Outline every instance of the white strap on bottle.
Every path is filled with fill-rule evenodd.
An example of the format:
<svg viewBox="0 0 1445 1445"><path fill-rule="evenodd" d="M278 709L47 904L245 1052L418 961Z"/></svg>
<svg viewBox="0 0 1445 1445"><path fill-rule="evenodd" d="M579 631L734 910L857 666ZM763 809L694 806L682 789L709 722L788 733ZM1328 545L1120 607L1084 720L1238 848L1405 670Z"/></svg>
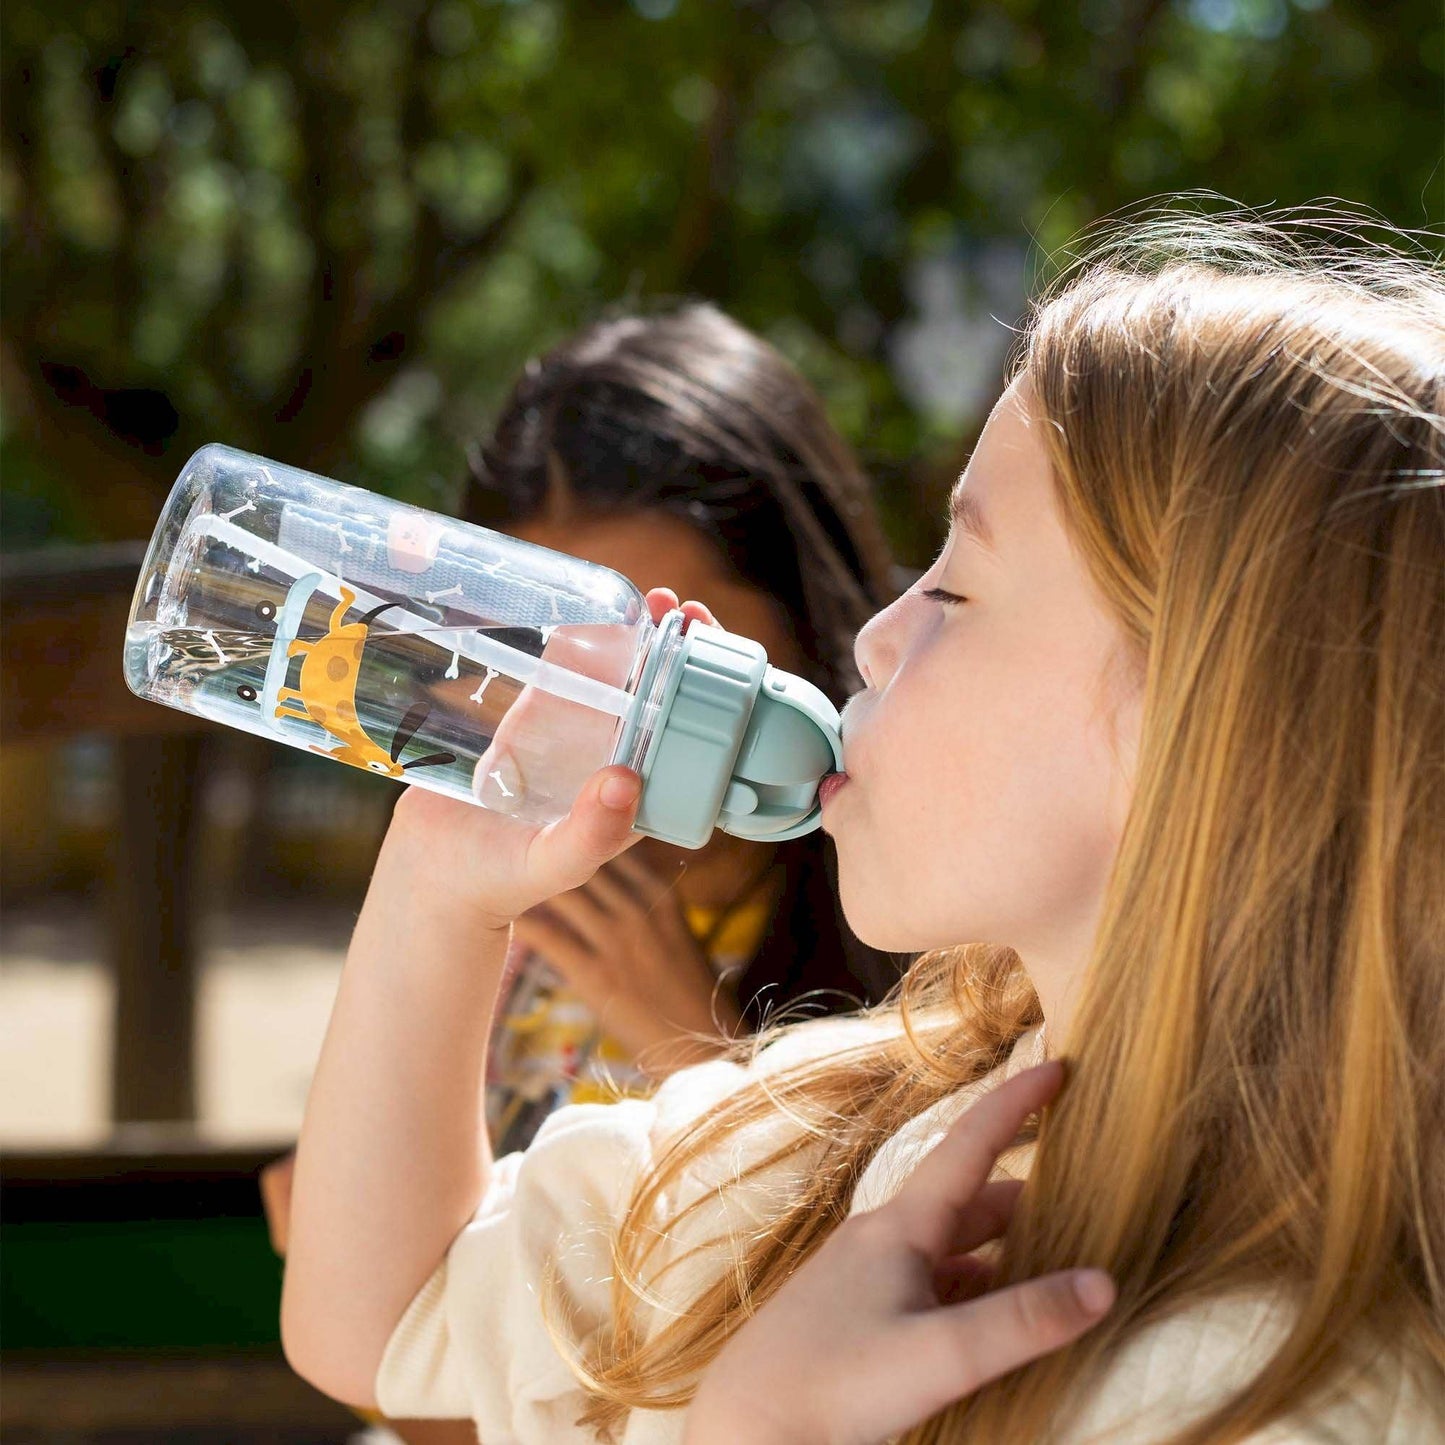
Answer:
<svg viewBox="0 0 1445 1445"><path fill-rule="evenodd" d="M556 665L491 638L473 628L442 627L397 603L386 614L385 623L392 631L417 636L435 646L545 692L619 718L630 718L636 701L626 690ZM318 589L340 599L342 578L316 570L312 562L212 513L196 522L195 534L206 535L298 580L293 584L278 620L278 629L266 673L267 717L274 709L273 672L279 668L274 693L284 684L287 651L307 602ZM344 584L363 611L379 606L387 600L348 580ZM282 617L290 611L291 634L283 640ZM300 598L293 610L292 598Z"/></svg>

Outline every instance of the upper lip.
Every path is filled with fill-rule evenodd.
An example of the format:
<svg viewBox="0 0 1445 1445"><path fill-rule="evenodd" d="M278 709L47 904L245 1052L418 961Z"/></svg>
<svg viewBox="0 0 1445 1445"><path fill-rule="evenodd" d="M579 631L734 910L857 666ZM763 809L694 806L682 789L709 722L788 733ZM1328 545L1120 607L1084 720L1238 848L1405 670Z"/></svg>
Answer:
<svg viewBox="0 0 1445 1445"><path fill-rule="evenodd" d="M847 774L850 750L848 743L849 736L857 732L859 707L864 694L860 692L848 700L841 713L839 730L840 746L844 760L843 765L837 771Z"/></svg>

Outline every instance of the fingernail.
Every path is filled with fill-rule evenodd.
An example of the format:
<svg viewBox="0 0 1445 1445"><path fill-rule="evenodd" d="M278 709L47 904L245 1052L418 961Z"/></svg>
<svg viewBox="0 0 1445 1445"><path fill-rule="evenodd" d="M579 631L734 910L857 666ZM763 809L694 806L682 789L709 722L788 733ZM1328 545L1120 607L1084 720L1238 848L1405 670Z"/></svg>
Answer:
<svg viewBox="0 0 1445 1445"><path fill-rule="evenodd" d="M1084 1311L1091 1315L1101 1315L1109 1309L1115 1299L1115 1288L1111 1278L1105 1271L1094 1269L1075 1271L1073 1282L1075 1294Z"/></svg>
<svg viewBox="0 0 1445 1445"><path fill-rule="evenodd" d="M627 811L634 805L639 793L639 781L634 774L614 774L603 780L599 794L602 805L618 811Z"/></svg>

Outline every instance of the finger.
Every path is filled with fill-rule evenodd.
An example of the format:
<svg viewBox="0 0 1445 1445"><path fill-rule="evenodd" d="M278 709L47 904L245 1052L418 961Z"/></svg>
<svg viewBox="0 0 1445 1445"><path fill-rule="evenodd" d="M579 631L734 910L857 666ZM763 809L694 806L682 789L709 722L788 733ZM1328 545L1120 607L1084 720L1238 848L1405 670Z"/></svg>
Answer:
<svg viewBox="0 0 1445 1445"><path fill-rule="evenodd" d="M694 600L689 600L681 604L685 619L685 628L690 628L694 623L722 627L716 618L709 608L703 604Z"/></svg>
<svg viewBox="0 0 1445 1445"><path fill-rule="evenodd" d="M539 955L573 985L593 975L595 957L591 949L564 927L534 910L518 918L513 925L513 936L521 946Z"/></svg>
<svg viewBox="0 0 1445 1445"><path fill-rule="evenodd" d="M529 878L543 898L581 886L602 865L629 844L641 790L641 778L629 769L614 765L599 771L587 781L567 815L537 831L528 844L526 864Z"/></svg>
<svg viewBox="0 0 1445 1445"><path fill-rule="evenodd" d="M620 855L597 872L585 889L604 911L610 936L615 939L621 928L648 928L670 943L677 929L687 930L679 905L669 912L663 903L664 892L649 872L650 887L637 886L618 869L624 855Z"/></svg>
<svg viewBox="0 0 1445 1445"><path fill-rule="evenodd" d="M271 1246L276 1255L284 1257L289 1240L289 1223L296 1156L294 1150L262 1168L259 1178L259 1188Z"/></svg>
<svg viewBox="0 0 1445 1445"><path fill-rule="evenodd" d="M643 884L652 883L663 887L663 875L642 857L630 857L626 859L619 858L614 865L609 865L609 872L621 874L634 884Z"/></svg>
<svg viewBox="0 0 1445 1445"><path fill-rule="evenodd" d="M721 625L709 608L699 602L692 600L680 603L677 595L671 588L653 588L647 592L647 602L653 622L660 622L667 612L681 607L684 614L684 630L695 623L716 626Z"/></svg>
<svg viewBox="0 0 1445 1445"><path fill-rule="evenodd" d="M670 895L676 899L678 885L681 880L681 869L670 878L649 865L641 856L619 856L604 870L613 886L625 891L635 905L649 912Z"/></svg>
<svg viewBox="0 0 1445 1445"><path fill-rule="evenodd" d="M999 1154L1014 1143L1025 1119L1055 1096L1063 1080L1063 1066L1055 1061L1021 1072L988 1093L964 1113L919 1164L888 1206L901 1222L909 1242L935 1257L950 1246L963 1214L983 1186Z"/></svg>
<svg viewBox="0 0 1445 1445"><path fill-rule="evenodd" d="M593 948L591 941L579 932L577 928L558 917L548 900L529 910L522 916L554 930L577 946L589 951Z"/></svg>
<svg viewBox="0 0 1445 1445"><path fill-rule="evenodd" d="M667 613L680 607L676 592L668 588L653 588L648 591L646 600L653 623L659 623Z"/></svg>
<svg viewBox="0 0 1445 1445"><path fill-rule="evenodd" d="M580 887L549 898L542 908L555 919L561 920L584 942L597 949L605 949L615 944L617 937L617 920L596 894L602 870Z"/></svg>
<svg viewBox="0 0 1445 1445"><path fill-rule="evenodd" d="M918 1316L909 1327L905 1348L924 1376L931 1379L940 1394L939 1404L968 1395L992 1380L1072 1341L1100 1320L1113 1304L1116 1289L1108 1275L1099 1270L1072 1270L1052 1274Z"/></svg>
<svg viewBox="0 0 1445 1445"><path fill-rule="evenodd" d="M945 1262L934 1269L934 1288L939 1303L943 1305L963 1303L976 1298L992 1287L996 1266L976 1255L962 1255Z"/></svg>
<svg viewBox="0 0 1445 1445"><path fill-rule="evenodd" d="M621 869L624 860L631 862L626 855L620 855L599 870L587 886L587 890L613 919L633 918L645 912L645 903Z"/></svg>
<svg viewBox="0 0 1445 1445"><path fill-rule="evenodd" d="M1001 1179L987 1182L954 1220L954 1231L947 1247L951 1253L964 1254L973 1251L988 1241L999 1238L1006 1231L1024 1184L1021 1180Z"/></svg>

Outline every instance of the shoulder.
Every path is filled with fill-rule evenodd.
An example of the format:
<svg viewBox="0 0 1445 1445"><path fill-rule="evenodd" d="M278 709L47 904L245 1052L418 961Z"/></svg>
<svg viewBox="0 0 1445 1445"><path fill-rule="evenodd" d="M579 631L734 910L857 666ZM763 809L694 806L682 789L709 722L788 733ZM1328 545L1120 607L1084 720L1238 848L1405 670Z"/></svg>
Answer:
<svg viewBox="0 0 1445 1445"><path fill-rule="evenodd" d="M938 1144L953 1123L973 1104L1021 1070L1043 1062L1045 1054L1042 1031L1036 1027L1023 1033L1014 1043L1007 1057L988 1073L940 1099L936 1103L906 1122L883 1144L861 1176L850 1207L850 1213L861 1213L881 1206L895 1194L923 1157ZM1006 1154L999 1162L998 1172L1008 1177L1026 1177L1032 1158L1032 1145L1025 1145Z"/></svg>
<svg viewBox="0 0 1445 1445"><path fill-rule="evenodd" d="M851 1051L872 1046L900 1034L903 1026L895 1013L832 1016L808 1020L786 1027L742 1060L717 1060L683 1069L665 1079L653 1095L656 1133L660 1136L684 1130L712 1106L749 1085L770 1080L790 1070L844 1057ZM786 1116L778 1116L778 1126L787 1126Z"/></svg>
<svg viewBox="0 0 1445 1445"><path fill-rule="evenodd" d="M651 1100L650 1158L655 1163L676 1148L686 1160L669 1197L673 1206L688 1204L705 1195L714 1196L707 1214L729 1231L737 1223L736 1212L755 1220L781 1204L811 1168L824 1139L812 1112L780 1096L777 1085L790 1073L834 1060L845 1066L849 1052L870 1047L898 1034L900 1027L896 1019L863 1015L815 1019L783 1030L744 1061L714 1061L681 1071L662 1082ZM731 1118L726 1134L702 1138L695 1132L713 1112L746 1094L749 1107Z"/></svg>
<svg viewBox="0 0 1445 1445"><path fill-rule="evenodd" d="M1131 1337L1077 1397L1059 1445L1088 1445L1099 1440L1125 1445L1163 1439L1206 1414L1249 1384L1283 1342L1295 1317L1295 1307L1287 1293L1263 1289L1237 1292L1202 1301L1148 1325ZM1424 1400L1415 1387L1399 1354L1376 1357L1346 1383L1308 1408L1248 1436L1248 1445L1406 1445L1432 1436Z"/></svg>

